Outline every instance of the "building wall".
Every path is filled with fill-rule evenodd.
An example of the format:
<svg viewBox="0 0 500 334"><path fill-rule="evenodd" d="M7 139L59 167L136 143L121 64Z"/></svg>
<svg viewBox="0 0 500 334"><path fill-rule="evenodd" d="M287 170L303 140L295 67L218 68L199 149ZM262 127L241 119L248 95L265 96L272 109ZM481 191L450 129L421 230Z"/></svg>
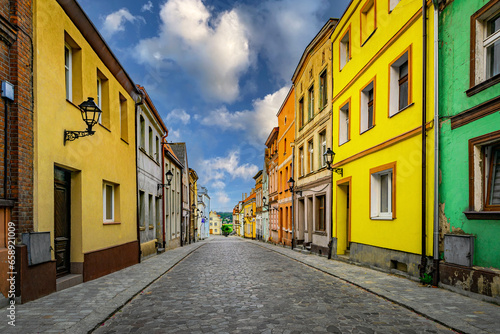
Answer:
<svg viewBox="0 0 500 334"><path fill-rule="evenodd" d="M181 223L182 215L181 198L182 176L182 170L165 152L164 169L165 174L169 170L172 172L173 176L170 187L164 189L165 195L163 198L165 209L164 207L165 221L165 248L170 249L175 248L180 246Z"/></svg>
<svg viewBox="0 0 500 334"><path fill-rule="evenodd" d="M334 232L337 244L337 254L348 254L348 242L378 247L389 252L394 250L414 254L421 254L421 182L422 146L421 127L423 107L422 102L422 26L421 3L407 0L401 0L391 12L388 7L389 2L376 1L376 30L366 40L360 36L360 17L365 1L352 1L332 35L334 89L333 94L333 133L333 150L335 154L334 167L343 168L343 177L334 172L333 210L336 214ZM426 255L432 255L433 213L433 139L434 135L433 112L433 39L433 6L428 9L427 98L427 159L425 179L427 189L426 214ZM390 66L405 53L409 52L409 106L394 115L390 115ZM393 174L390 202L393 208L391 218L374 215L372 211L378 207L376 198L380 194L371 190L376 181L373 177L377 171L392 168ZM374 82L374 127L362 132L360 117L363 90L370 82ZM349 119L350 137L346 143L340 143L340 109L346 102L350 101L350 115ZM340 71L339 57L342 38L350 28L351 58ZM380 266L390 269L394 262L389 261ZM372 264L370 257L362 257L360 261ZM415 263L404 263L409 270ZM351 257L358 256L351 252Z"/></svg>
<svg viewBox="0 0 500 334"><path fill-rule="evenodd" d="M306 49L299 65L295 71L293 81L296 88L294 104L295 104L295 159L294 178L296 182L296 190L302 191L301 195L295 197L296 227L296 237L298 243L304 243L315 252L324 254L331 237L331 171L326 169L323 154L327 148L332 148L332 82L336 82L332 77L331 44L329 37L335 26L335 20L329 20L320 31ZM320 199L324 199L324 207L322 213L324 222L319 223L320 207L316 201ZM322 81L327 88L322 88L326 95L323 100L320 87ZM312 100L313 105L311 112L308 108ZM314 91L311 100L310 91Z"/></svg>
<svg viewBox="0 0 500 334"><path fill-rule="evenodd" d="M278 224L280 242L287 245L291 245L292 239L292 195L288 187L287 182L293 175L293 146L295 135L295 119L294 115L295 91L292 86L278 113L278 125L279 129L278 140L278 206L279 211Z"/></svg>
<svg viewBox="0 0 500 334"><path fill-rule="evenodd" d="M500 86L499 82L474 94L467 94L470 88L471 32L471 16L485 6L496 3L497 8L496 13L500 12L500 3L494 1L478 0L457 0L448 4L440 13L439 24L439 38L441 42L439 52L439 111L441 119L440 124L440 186L439 190L441 242L444 233L464 233L474 235L474 266L500 268L500 247L497 237L500 233L499 218L485 216L481 219L467 218L463 211L483 211L470 205L470 185L469 164L472 160L469 154L469 140L488 134L493 138L496 131L500 130L500 103L499 96ZM461 113L465 116L478 115L475 119L459 126L455 126L458 119L454 116ZM481 114L487 107L492 111ZM488 105L481 107L486 101ZM439 250L443 251L442 243Z"/></svg>
<svg viewBox="0 0 500 334"><path fill-rule="evenodd" d="M158 189L157 185L164 183L162 178L161 153L161 142L164 135L161 125L157 122L148 105L145 102L138 107L137 118L138 147L137 152L138 186L139 191L138 196L139 223L141 250L141 256L146 257L156 253L157 246L156 242L163 240L163 206L161 197L162 189ZM144 134L142 139L141 125L144 125ZM152 138L149 137L149 129L152 129ZM140 196L141 191L145 196ZM150 204L149 198L153 199Z"/></svg>
<svg viewBox="0 0 500 334"><path fill-rule="evenodd" d="M71 173L71 261L77 271L81 270L85 256L96 251L137 241L136 173L134 124L136 95L133 85L130 91L126 90L105 65L79 30L56 1L36 1L33 13L36 29L33 42L37 51L34 58L36 111L35 136L35 201L37 205L35 213L35 231L51 231L53 248L54 232L54 166L65 168ZM86 128L77 105L91 97L97 98L96 81L99 72L108 79L102 93L103 103L103 125L95 125L95 135L64 143L64 130L82 130ZM65 75L65 42L73 46L73 66L72 97L71 101L66 100ZM105 182L114 186L114 221L103 222L103 190ZM124 123L120 123L120 108L122 108ZM120 95L126 100L120 102Z"/></svg>

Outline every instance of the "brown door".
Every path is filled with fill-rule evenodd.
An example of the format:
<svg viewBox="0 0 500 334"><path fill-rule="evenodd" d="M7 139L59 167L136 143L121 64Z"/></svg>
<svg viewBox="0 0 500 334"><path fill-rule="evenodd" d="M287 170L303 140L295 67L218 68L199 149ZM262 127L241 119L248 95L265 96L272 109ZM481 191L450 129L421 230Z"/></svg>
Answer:
<svg viewBox="0 0 500 334"><path fill-rule="evenodd" d="M57 277L70 273L70 181L70 172L60 168L55 167L54 172L55 177L54 180L54 222L55 226L54 239L55 251L56 267Z"/></svg>

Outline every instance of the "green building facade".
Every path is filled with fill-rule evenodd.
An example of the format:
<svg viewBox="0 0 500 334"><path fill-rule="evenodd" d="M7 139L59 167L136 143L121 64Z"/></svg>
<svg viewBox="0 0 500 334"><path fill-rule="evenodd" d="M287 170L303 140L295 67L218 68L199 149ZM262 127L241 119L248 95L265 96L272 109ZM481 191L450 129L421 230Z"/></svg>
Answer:
<svg viewBox="0 0 500 334"><path fill-rule="evenodd" d="M440 235L440 253L444 259L440 267L440 278L441 282L471 291L498 298L500 289L500 178L500 0L440 0L439 27L439 66L440 162L439 207ZM465 260L470 259L472 263L462 263L454 257L460 257L460 251L465 252ZM463 248L472 239L470 254ZM452 241L458 238L460 243Z"/></svg>

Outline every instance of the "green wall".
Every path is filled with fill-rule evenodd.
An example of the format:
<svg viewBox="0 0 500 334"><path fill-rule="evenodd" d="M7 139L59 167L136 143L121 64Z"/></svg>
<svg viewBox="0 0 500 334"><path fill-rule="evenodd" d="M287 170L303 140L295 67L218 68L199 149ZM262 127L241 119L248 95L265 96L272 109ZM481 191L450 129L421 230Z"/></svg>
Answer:
<svg viewBox="0 0 500 334"><path fill-rule="evenodd" d="M477 105L500 95L500 84L495 85L468 98L465 92L469 87L470 37L470 17L488 2L487 0L454 0L440 13L439 26L439 77L440 149L440 205L444 207L445 220L441 215L440 224L446 233L458 229L476 236L475 243L474 265L486 267L500 268L500 220L470 220L462 213L469 210L469 171L468 140L500 129L500 112L496 112L461 127L451 130L449 117L457 114Z"/></svg>

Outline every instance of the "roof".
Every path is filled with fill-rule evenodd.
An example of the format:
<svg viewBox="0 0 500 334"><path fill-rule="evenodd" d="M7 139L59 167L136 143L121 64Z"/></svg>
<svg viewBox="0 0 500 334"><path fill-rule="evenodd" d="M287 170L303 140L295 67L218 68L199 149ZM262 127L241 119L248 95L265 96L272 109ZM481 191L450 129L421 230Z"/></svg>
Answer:
<svg viewBox="0 0 500 334"><path fill-rule="evenodd" d="M169 143L170 147L171 145L172 150L180 161L184 164L185 164L186 169L188 167L187 154L186 144L183 142L179 142L181 143Z"/></svg>
<svg viewBox="0 0 500 334"><path fill-rule="evenodd" d="M118 81L136 102L140 94L134 83L111 50L92 22L80 6L76 0L56 0L89 44L100 59Z"/></svg>
<svg viewBox="0 0 500 334"><path fill-rule="evenodd" d="M256 172L258 173L252 178L257 179L261 174L262 176L263 170L259 170L261 171Z"/></svg>
<svg viewBox="0 0 500 334"><path fill-rule="evenodd" d="M166 143L164 147L165 147L165 150L168 156L170 156L173 162L177 164L182 170L184 167L183 163L179 160L168 143Z"/></svg>
<svg viewBox="0 0 500 334"><path fill-rule="evenodd" d="M146 90L143 86L137 85L138 90L143 93L146 103L151 111L152 111L154 116L168 137L168 130L161 118L157 110L149 96L149 95Z"/></svg>
<svg viewBox="0 0 500 334"><path fill-rule="evenodd" d="M274 127L267 139L265 145L269 147L270 147L271 143L276 139L278 135L279 127Z"/></svg>

